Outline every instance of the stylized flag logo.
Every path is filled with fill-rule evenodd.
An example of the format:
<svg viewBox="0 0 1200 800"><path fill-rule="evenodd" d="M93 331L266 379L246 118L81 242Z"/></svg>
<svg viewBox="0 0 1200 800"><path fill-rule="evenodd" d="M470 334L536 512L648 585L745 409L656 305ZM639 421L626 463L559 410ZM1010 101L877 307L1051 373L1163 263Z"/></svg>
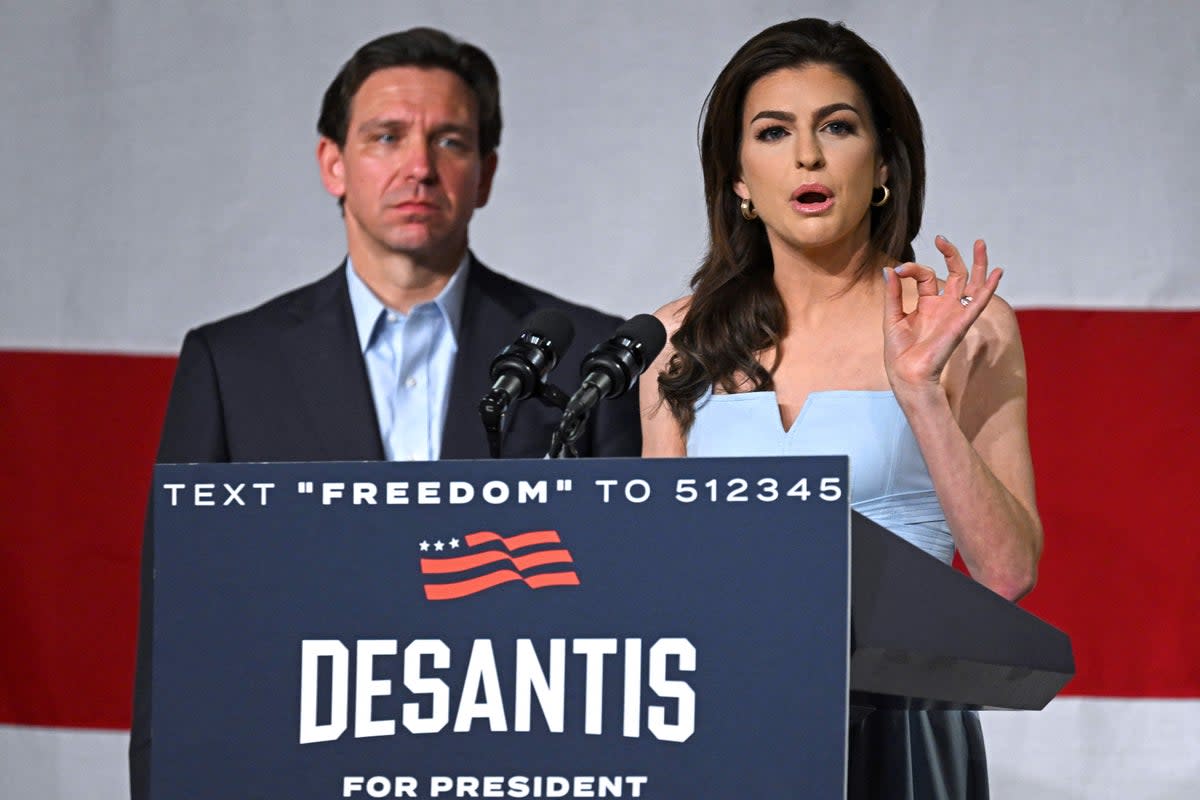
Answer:
<svg viewBox="0 0 1200 800"><path fill-rule="evenodd" d="M573 568L546 566L574 564L570 553L563 545L556 530L524 532L506 538L488 530L465 535L465 554L420 559L421 573L426 576L425 593L428 600L449 600L469 596L509 582L521 581L534 590L554 586L579 586L579 579ZM456 537L444 542L440 540L431 544L436 552L459 550L460 542ZM429 552L431 542L423 541L419 545L422 552Z"/></svg>

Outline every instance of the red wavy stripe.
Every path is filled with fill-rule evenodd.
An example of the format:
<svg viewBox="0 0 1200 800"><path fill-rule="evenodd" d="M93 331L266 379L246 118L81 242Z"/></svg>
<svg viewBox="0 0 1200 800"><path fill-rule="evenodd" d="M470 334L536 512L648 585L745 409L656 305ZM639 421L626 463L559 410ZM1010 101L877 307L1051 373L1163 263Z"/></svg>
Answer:
<svg viewBox="0 0 1200 800"><path fill-rule="evenodd" d="M504 569L468 580L444 584L425 585L425 597L430 600L446 600L455 599L471 595L502 584L523 579L516 571Z"/></svg>
<svg viewBox="0 0 1200 800"><path fill-rule="evenodd" d="M565 549L559 550L546 550L515 558L514 562L519 570L523 571L529 568L546 564L565 563L573 563L573 559L570 553Z"/></svg>
<svg viewBox="0 0 1200 800"><path fill-rule="evenodd" d="M507 537L503 537L496 533L488 531L482 531L470 534L465 537L468 546L474 547L481 543L498 541L510 552L521 548L540 544L561 543L557 531L552 530L534 531Z"/></svg>
<svg viewBox="0 0 1200 800"><path fill-rule="evenodd" d="M560 572L558 573L545 573L529 577L525 582L533 589L538 589L551 586L576 586L580 583L576 572Z"/></svg>
<svg viewBox="0 0 1200 800"><path fill-rule="evenodd" d="M424 558L420 559L420 566L422 574L443 574L463 571L499 561L514 561L510 555L497 551L490 551L475 554L443 559L432 559Z"/></svg>
<svg viewBox="0 0 1200 800"><path fill-rule="evenodd" d="M504 569L475 578L444 584L425 585L425 593L428 600L445 600L456 599L472 595L503 584L515 581L522 581L532 589L538 589L551 586L579 585L578 577L574 572L554 573L547 573L524 578L515 571Z"/></svg>
<svg viewBox="0 0 1200 800"><path fill-rule="evenodd" d="M516 558L504 552L492 551L457 557L438 559L421 558L420 563L422 574L445 574L464 571L499 561L507 561L515 565L518 570L549 563L571 563L572 558L569 552L564 549L542 551Z"/></svg>

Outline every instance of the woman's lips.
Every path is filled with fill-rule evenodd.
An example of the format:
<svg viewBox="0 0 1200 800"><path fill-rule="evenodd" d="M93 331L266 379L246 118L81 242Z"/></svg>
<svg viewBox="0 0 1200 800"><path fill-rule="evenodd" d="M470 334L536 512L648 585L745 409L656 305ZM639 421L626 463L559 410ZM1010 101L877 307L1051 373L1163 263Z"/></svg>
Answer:
<svg viewBox="0 0 1200 800"><path fill-rule="evenodd" d="M797 188L793 193L791 203L794 209L804 214L820 214L830 209L834 204L834 197L832 191L827 187L821 184L806 184Z"/></svg>
<svg viewBox="0 0 1200 800"><path fill-rule="evenodd" d="M833 196L826 196L822 199L816 200L805 197L799 197L793 200L791 204L794 209L804 214L820 214L829 210L835 203Z"/></svg>

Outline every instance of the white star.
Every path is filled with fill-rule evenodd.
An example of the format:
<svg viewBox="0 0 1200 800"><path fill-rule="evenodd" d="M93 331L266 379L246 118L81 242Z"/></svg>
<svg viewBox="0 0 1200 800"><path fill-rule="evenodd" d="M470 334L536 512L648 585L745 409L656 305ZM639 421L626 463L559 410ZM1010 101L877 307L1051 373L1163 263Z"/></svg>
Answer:
<svg viewBox="0 0 1200 800"><path fill-rule="evenodd" d="M457 549L459 545L459 539L453 538L449 540L449 546L453 549Z"/></svg>
<svg viewBox="0 0 1200 800"><path fill-rule="evenodd" d="M444 549L444 545L442 541L439 540L434 543L434 547L436 551L441 551Z"/></svg>
<svg viewBox="0 0 1200 800"><path fill-rule="evenodd" d="M428 541L422 541L419 543L419 547L422 552L428 551L430 546Z"/></svg>

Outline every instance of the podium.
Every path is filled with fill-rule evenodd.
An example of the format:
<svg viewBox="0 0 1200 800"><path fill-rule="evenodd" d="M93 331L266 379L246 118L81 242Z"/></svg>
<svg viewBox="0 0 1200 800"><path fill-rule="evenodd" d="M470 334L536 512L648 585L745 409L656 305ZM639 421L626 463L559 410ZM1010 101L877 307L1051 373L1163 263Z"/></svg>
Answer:
<svg viewBox="0 0 1200 800"><path fill-rule="evenodd" d="M862 714L874 707L909 708L991 708L1041 710L1073 676L1076 669L1068 636L857 513L852 512L853 582L852 596L851 689L852 704Z"/></svg>
<svg viewBox="0 0 1200 800"><path fill-rule="evenodd" d="M154 798L217 797L844 797L847 720L883 705L1042 708L1074 673L1068 639L1061 633L849 510L845 457L727 459L160 465L155 472L151 510L155 536L151 791Z"/></svg>

